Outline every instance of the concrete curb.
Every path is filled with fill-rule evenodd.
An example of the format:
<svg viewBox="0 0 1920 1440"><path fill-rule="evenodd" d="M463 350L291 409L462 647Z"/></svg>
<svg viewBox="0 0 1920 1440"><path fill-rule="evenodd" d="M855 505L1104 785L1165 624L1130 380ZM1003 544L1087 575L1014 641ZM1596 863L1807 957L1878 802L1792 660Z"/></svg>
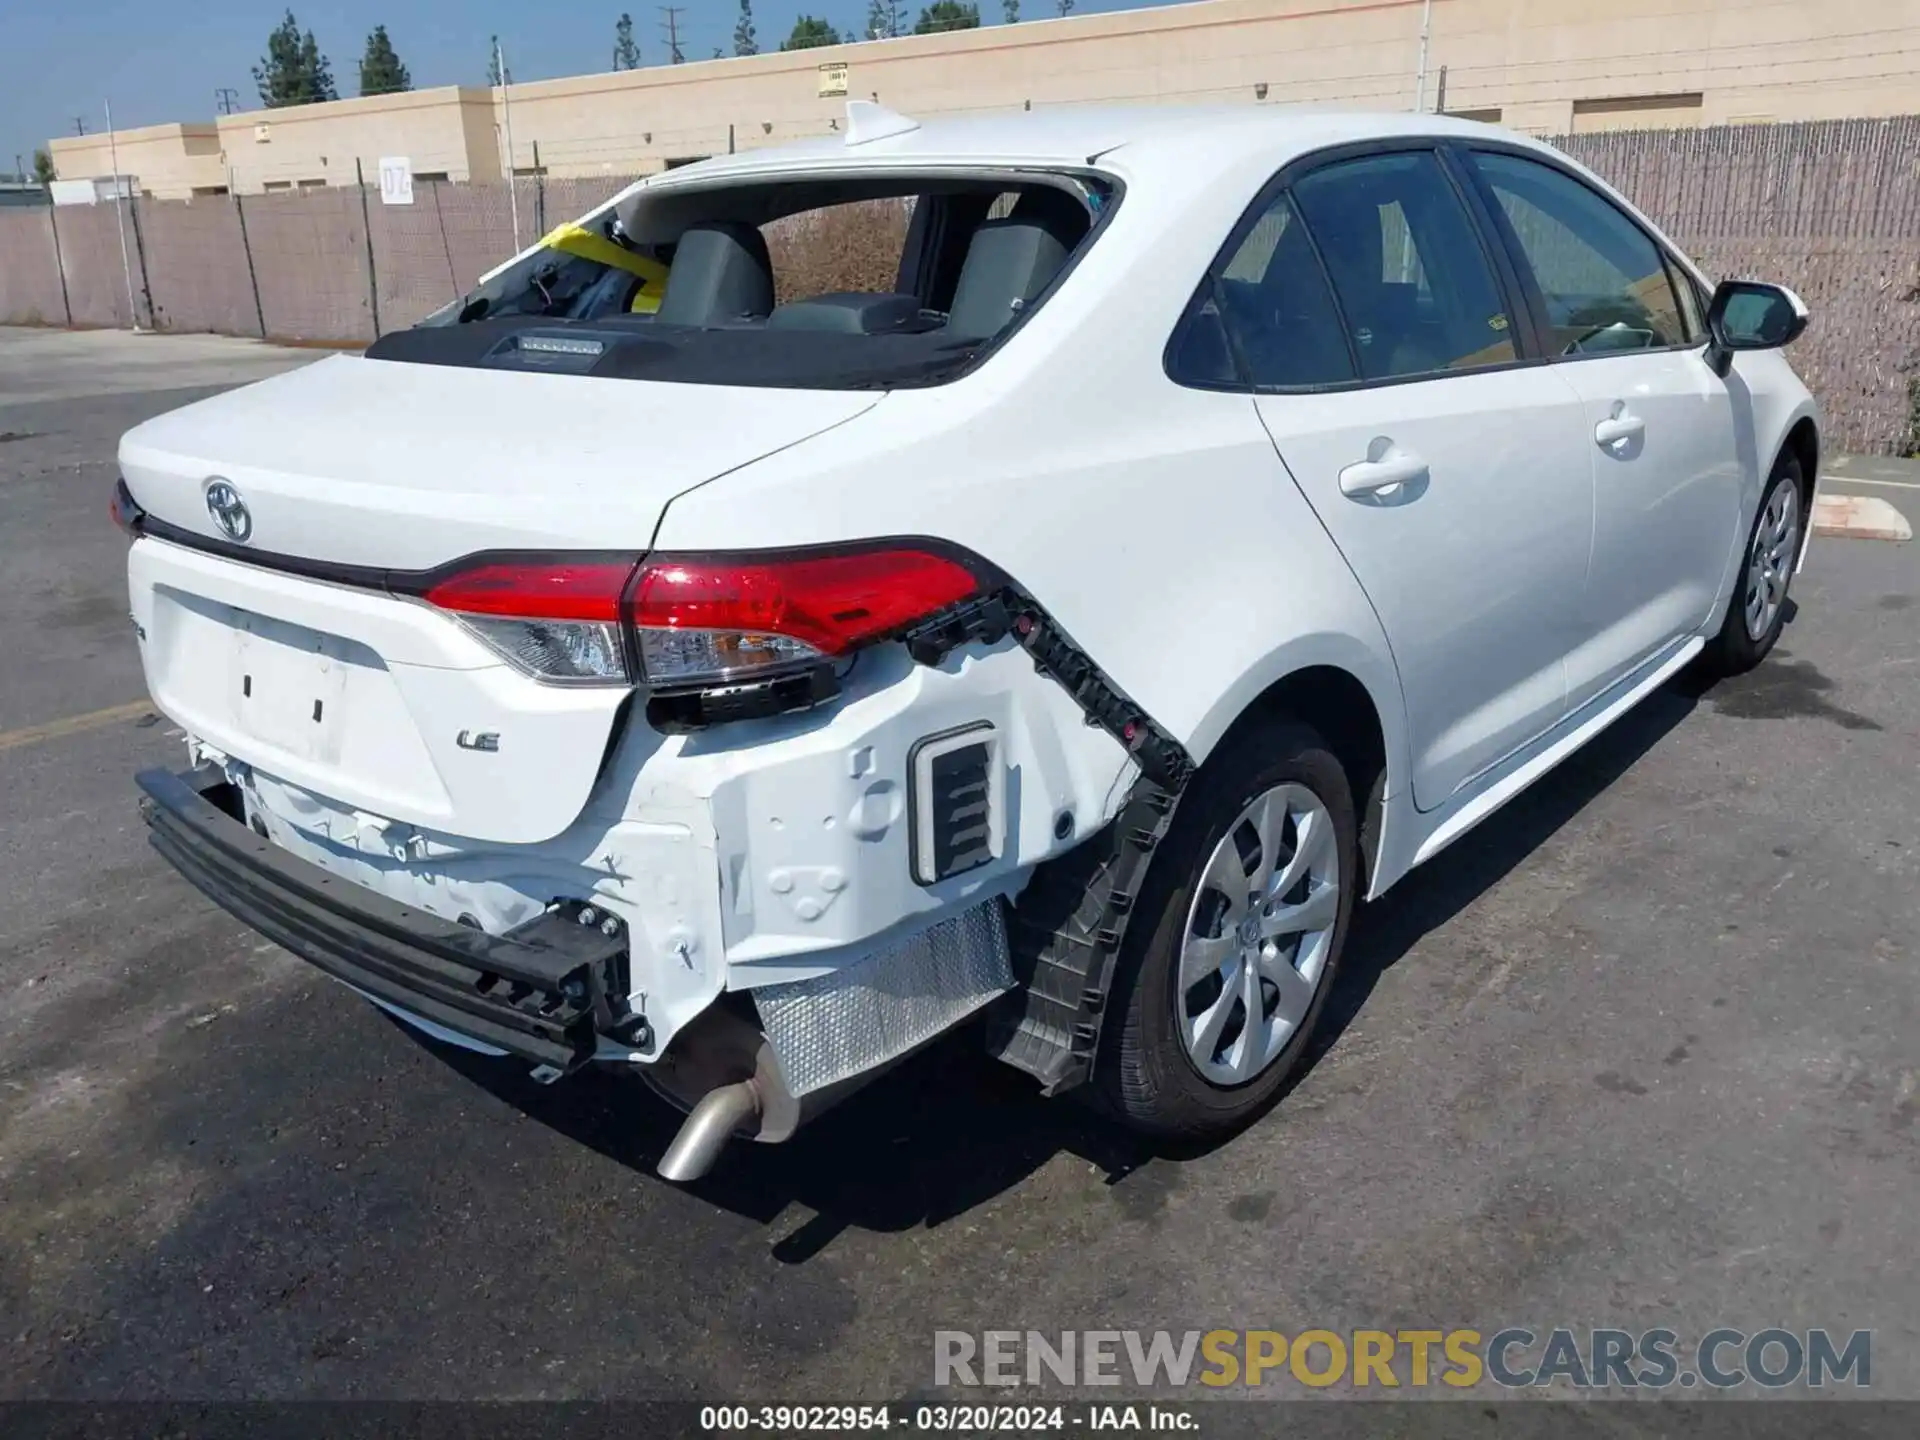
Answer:
<svg viewBox="0 0 1920 1440"><path fill-rule="evenodd" d="M1817 495L1814 507L1814 534L1818 536L1903 542L1912 540L1912 529L1905 517L1890 503L1877 497L1845 495Z"/></svg>

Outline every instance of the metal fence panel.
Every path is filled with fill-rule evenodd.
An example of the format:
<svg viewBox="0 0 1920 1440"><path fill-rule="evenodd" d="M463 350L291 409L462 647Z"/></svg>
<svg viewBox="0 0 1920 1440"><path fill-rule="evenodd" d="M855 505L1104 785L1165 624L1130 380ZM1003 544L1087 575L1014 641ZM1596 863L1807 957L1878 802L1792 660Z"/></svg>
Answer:
<svg viewBox="0 0 1920 1440"><path fill-rule="evenodd" d="M171 331L258 335L263 331L252 287L247 254L233 198L205 197L192 200L141 200L138 204L147 283L153 301L153 328Z"/></svg>
<svg viewBox="0 0 1920 1440"><path fill-rule="evenodd" d="M73 325L129 328L135 323L129 304L121 238L121 221L113 204L58 206L53 221L58 231L60 258L66 281ZM131 256L134 242L130 223L126 232L127 255Z"/></svg>
<svg viewBox="0 0 1920 1440"><path fill-rule="evenodd" d="M0 210L0 323L62 326L69 323L57 255L51 206Z"/></svg>
<svg viewBox="0 0 1920 1440"><path fill-rule="evenodd" d="M551 179L545 181L544 216L546 228L587 215L630 186L634 177L610 176Z"/></svg>
<svg viewBox="0 0 1920 1440"><path fill-rule="evenodd" d="M447 250L460 294L470 290L482 274L510 258L515 252L511 205L505 184L445 186L438 191L442 222L445 226ZM533 188L525 187L530 206L521 214L521 238L523 246L530 239Z"/></svg>
<svg viewBox="0 0 1920 1440"><path fill-rule="evenodd" d="M375 336L362 194L358 186L245 196L246 218L267 335L277 339L370 342Z"/></svg>
<svg viewBox="0 0 1920 1440"><path fill-rule="evenodd" d="M415 183L412 205L370 204L369 214L378 287L381 331L409 327L466 292L455 266L442 192L466 188L432 181Z"/></svg>

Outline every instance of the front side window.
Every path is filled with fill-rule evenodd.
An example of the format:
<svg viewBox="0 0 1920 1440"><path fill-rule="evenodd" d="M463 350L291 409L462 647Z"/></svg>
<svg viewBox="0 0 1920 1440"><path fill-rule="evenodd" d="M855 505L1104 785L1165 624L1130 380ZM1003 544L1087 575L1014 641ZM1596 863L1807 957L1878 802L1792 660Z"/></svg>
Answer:
<svg viewBox="0 0 1920 1440"><path fill-rule="evenodd" d="M1479 152L1473 158L1533 273L1546 308L1551 353L1570 356L1683 346L1696 338L1660 250L1648 234L1605 197L1554 166L1505 153Z"/></svg>
<svg viewBox="0 0 1920 1440"><path fill-rule="evenodd" d="M1294 186L1299 213L1326 263L1363 380L1379 380L1467 370L1509 363L1516 359L1510 320L1495 274L1470 217L1434 152L1423 151L1372 156L1333 164L1309 173Z"/></svg>

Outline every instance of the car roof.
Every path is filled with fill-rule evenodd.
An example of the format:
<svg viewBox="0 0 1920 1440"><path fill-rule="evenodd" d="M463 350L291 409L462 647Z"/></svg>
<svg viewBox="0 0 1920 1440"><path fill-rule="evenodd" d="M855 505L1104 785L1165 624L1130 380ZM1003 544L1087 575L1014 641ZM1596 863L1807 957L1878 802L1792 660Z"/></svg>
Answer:
<svg viewBox="0 0 1920 1440"><path fill-rule="evenodd" d="M1165 164L1222 166L1244 158L1269 158L1276 167L1299 154L1334 145L1407 136L1456 135L1535 143L1498 127L1434 114L1362 111L1265 104L1236 106L1051 106L1038 110L930 118L909 131L854 143L853 121L840 133L718 157L654 178L654 186L781 174L798 170L936 165L1083 165L1109 155L1127 168Z"/></svg>

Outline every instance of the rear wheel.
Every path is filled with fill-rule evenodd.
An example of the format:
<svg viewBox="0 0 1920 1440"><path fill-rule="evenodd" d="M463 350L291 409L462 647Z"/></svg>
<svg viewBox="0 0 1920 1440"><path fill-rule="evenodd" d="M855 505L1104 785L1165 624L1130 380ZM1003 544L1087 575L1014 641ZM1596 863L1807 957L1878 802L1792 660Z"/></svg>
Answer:
<svg viewBox="0 0 1920 1440"><path fill-rule="evenodd" d="M1135 1129L1169 1138L1204 1139L1229 1133L1259 1113L1303 1057L1335 976L1358 882L1356 817L1345 771L1315 731L1295 721L1258 726L1229 742L1192 781L1149 871L1116 973L1108 1039L1096 1079L1110 1108Z"/></svg>
<svg viewBox="0 0 1920 1440"><path fill-rule="evenodd" d="M1712 673L1725 676L1741 673L1756 666L1776 644L1785 620L1788 592L1809 517L1804 500L1803 473L1799 458L1786 451L1775 464L1749 536L1722 629L1702 652L1701 663Z"/></svg>

